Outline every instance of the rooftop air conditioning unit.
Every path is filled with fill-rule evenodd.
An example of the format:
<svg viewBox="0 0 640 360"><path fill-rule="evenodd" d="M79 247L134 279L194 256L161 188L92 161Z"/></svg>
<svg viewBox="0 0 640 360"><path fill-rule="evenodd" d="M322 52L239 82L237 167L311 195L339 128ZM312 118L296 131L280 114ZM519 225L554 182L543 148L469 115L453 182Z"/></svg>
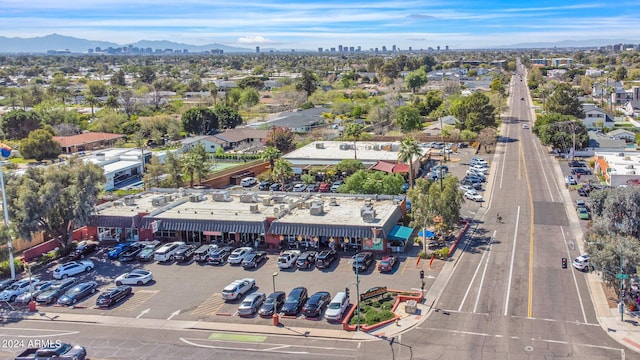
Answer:
<svg viewBox="0 0 640 360"><path fill-rule="evenodd" d="M279 216L277 215L281 212L280 211L278 207L274 207L273 209L273 213L275 216Z"/></svg>
<svg viewBox="0 0 640 360"><path fill-rule="evenodd" d="M364 217L364 213L374 211L374 209L372 205L368 204L368 205L363 206L360 211L361 217Z"/></svg>
<svg viewBox="0 0 640 360"><path fill-rule="evenodd" d="M628 165L627 166L626 164L625 169L634 169L634 165L632 164Z"/></svg>
<svg viewBox="0 0 640 360"><path fill-rule="evenodd" d="M124 202L120 201L114 201L113 204L114 207L124 206Z"/></svg>
<svg viewBox="0 0 640 360"><path fill-rule="evenodd" d="M339 147L340 150L347 150L349 149L349 145L347 144L340 144Z"/></svg>
<svg viewBox="0 0 640 360"><path fill-rule="evenodd" d="M370 223L375 221L376 214L374 209L368 209L362 213L362 218L364 222Z"/></svg>
<svg viewBox="0 0 640 360"><path fill-rule="evenodd" d="M242 193L240 196L240 202L243 203L257 203L259 199L257 194L253 192L249 192L247 193Z"/></svg>
<svg viewBox="0 0 640 360"><path fill-rule="evenodd" d="M273 198L274 203L278 204L282 204L286 202L286 200L284 200L288 197L285 195L274 195Z"/></svg>
<svg viewBox="0 0 640 360"><path fill-rule="evenodd" d="M199 194L191 194L189 197L189 201L192 202L200 202L201 200L201 198Z"/></svg>
<svg viewBox="0 0 640 360"><path fill-rule="evenodd" d="M324 143L320 142L319 142L315 144L316 149L325 149Z"/></svg>
<svg viewBox="0 0 640 360"><path fill-rule="evenodd" d="M310 209L310 215L318 216L323 214L324 212L322 203L312 203Z"/></svg>
<svg viewBox="0 0 640 360"><path fill-rule="evenodd" d="M252 204L254 205L250 205L250 212L253 214L255 214L259 212L258 204Z"/></svg>
<svg viewBox="0 0 640 360"><path fill-rule="evenodd" d="M338 205L337 201L335 197L331 197L330 200L329 205L332 206L338 206Z"/></svg>
<svg viewBox="0 0 640 360"><path fill-rule="evenodd" d="M265 197L267 198L263 198L262 201L263 206L270 206L271 204L271 198L269 197Z"/></svg>
<svg viewBox="0 0 640 360"><path fill-rule="evenodd" d="M373 144L373 150L378 151L380 150L380 146L379 144L375 144L374 146Z"/></svg>
<svg viewBox="0 0 640 360"><path fill-rule="evenodd" d="M158 207L164 205L166 202L166 200L164 196L159 196L152 198L152 206Z"/></svg>
<svg viewBox="0 0 640 360"><path fill-rule="evenodd" d="M228 202L232 200L230 195L228 191L219 191L213 193L213 200L216 202Z"/></svg>
<svg viewBox="0 0 640 360"><path fill-rule="evenodd" d="M128 196L124 198L124 204L128 206L132 206L135 205L135 199L132 197Z"/></svg>

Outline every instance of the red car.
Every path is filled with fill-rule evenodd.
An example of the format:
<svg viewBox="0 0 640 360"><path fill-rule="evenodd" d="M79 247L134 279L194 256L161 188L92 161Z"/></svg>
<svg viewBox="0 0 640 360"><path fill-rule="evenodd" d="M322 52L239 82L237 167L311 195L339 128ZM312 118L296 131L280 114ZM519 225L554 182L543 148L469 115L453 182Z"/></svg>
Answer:
<svg viewBox="0 0 640 360"><path fill-rule="evenodd" d="M392 271L396 264L398 260L399 259L395 256L386 256L379 262L378 266L378 270L381 272L388 272Z"/></svg>
<svg viewBox="0 0 640 360"><path fill-rule="evenodd" d="M331 188L331 185L328 183L322 182L324 183L321 183L318 189L319 192L329 192Z"/></svg>

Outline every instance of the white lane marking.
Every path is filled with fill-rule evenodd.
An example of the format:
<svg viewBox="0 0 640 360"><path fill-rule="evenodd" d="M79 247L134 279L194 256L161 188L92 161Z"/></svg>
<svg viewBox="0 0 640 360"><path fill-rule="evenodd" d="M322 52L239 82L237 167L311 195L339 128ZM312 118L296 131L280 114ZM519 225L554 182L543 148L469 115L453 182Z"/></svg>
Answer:
<svg viewBox="0 0 640 360"><path fill-rule="evenodd" d="M221 346L201 344L196 343L186 338L179 338L179 340L189 345L196 347L213 349L226 350L238 351L255 352L265 352L287 354L306 355L311 353L304 351L288 351L274 350L266 351L265 349L261 349L244 347L235 347ZM352 355L332 354L333 358L337 357L346 358L356 358ZM335 349L330 347L317 347L326 350L330 350ZM200 340L204 341L205 339L191 339L194 340Z"/></svg>
<svg viewBox="0 0 640 360"><path fill-rule="evenodd" d="M560 228L564 243L565 243L566 250L567 256L567 265L568 269L567 270L571 271L573 277L574 283L579 300L580 305L583 317L584 323L587 323L587 319L585 310L582 298L579 289L577 282L577 280L573 266L569 263L571 258L569 249L563 227L561 226Z"/></svg>
<svg viewBox="0 0 640 360"><path fill-rule="evenodd" d="M514 234L513 244L511 257L511 261L508 280L506 297L505 298L505 305L504 316L507 316L508 312L509 301L513 272L515 256L515 252L517 240L517 236L519 221L520 206L518 206L517 211Z"/></svg>
<svg viewBox="0 0 640 360"><path fill-rule="evenodd" d="M476 277L482 264L484 259L488 252L486 250L482 255L480 260L472 277L467 288L457 311L457 312L461 312L463 306L466 301L468 295L469 295L471 288L472 287ZM494 235L492 236L495 236L495 231L494 229Z"/></svg>
<svg viewBox="0 0 640 360"><path fill-rule="evenodd" d="M171 314L167 319L167 320L171 320L174 317L180 314L180 310L177 310L172 313Z"/></svg>
<svg viewBox="0 0 640 360"><path fill-rule="evenodd" d="M291 347L291 345L282 345L278 346L270 348L264 349L264 351L272 351L279 350L285 348Z"/></svg>
<svg viewBox="0 0 640 360"><path fill-rule="evenodd" d="M542 157L540 153L540 146L537 146L536 139L532 139L533 143L540 166L549 194L551 198L551 202L554 202L554 197L552 191L547 175L546 166L543 165L542 161Z"/></svg>
<svg viewBox="0 0 640 360"><path fill-rule="evenodd" d="M501 170L499 188L502 189L502 185L504 177L504 172L506 161L506 151L507 143L504 143L504 150L502 155L501 158L502 163L500 164L501 168ZM505 137L507 137L509 133L510 127L506 125L506 130Z"/></svg>
<svg viewBox="0 0 640 360"><path fill-rule="evenodd" d="M491 237L488 250L486 252L488 253L480 283L478 288L475 305L474 306L473 313L476 313L477 309L480 299L481 292L483 288L483 284L486 274L490 258L493 241L495 238L497 230L494 230L493 236Z"/></svg>
<svg viewBox="0 0 640 360"><path fill-rule="evenodd" d="M140 313L140 314L136 316L136 319L140 318L146 314L150 312L150 310L152 309L148 308L144 310Z"/></svg>
<svg viewBox="0 0 640 360"><path fill-rule="evenodd" d="M79 333L79 331L69 331L67 332L61 332L48 334L28 335L22 335L10 334L0 333L0 337L5 337L26 338L30 338L53 337L58 337L70 335L75 335ZM35 331L60 331L58 330L36 329L32 329ZM23 329L11 329L14 330L25 330Z"/></svg>

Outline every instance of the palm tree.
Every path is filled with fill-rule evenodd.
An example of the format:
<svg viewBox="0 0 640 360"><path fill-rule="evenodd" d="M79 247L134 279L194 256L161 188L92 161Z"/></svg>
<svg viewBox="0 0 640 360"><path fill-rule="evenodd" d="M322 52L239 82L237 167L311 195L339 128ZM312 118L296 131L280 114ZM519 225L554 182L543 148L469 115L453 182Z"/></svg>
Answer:
<svg viewBox="0 0 640 360"><path fill-rule="evenodd" d="M94 115L94 106L100 104L100 102L98 98L91 94L87 94L85 97L84 102L89 105L90 105L91 109L91 116L93 119Z"/></svg>
<svg viewBox="0 0 640 360"><path fill-rule="evenodd" d="M282 185L282 190L284 190L285 184L285 180L293 176L293 171L291 162L287 160L281 158L276 160L271 172L272 178L273 176L274 181L280 181Z"/></svg>
<svg viewBox="0 0 640 360"><path fill-rule="evenodd" d="M364 125L357 123L353 122L346 125L343 134L343 138L353 140L354 144L354 159L357 159L356 142L362 137L363 133Z"/></svg>
<svg viewBox="0 0 640 360"><path fill-rule="evenodd" d="M420 158L422 155L422 150L419 145L413 137L407 137L401 142L400 147L398 154L398 161L404 162L408 163L409 167L409 184L410 188L413 188L414 179L414 175L413 164L416 157Z"/></svg>
<svg viewBox="0 0 640 360"><path fill-rule="evenodd" d="M281 154L279 150L273 146L267 146L260 155L261 155L261 160L265 161L269 161L270 165L270 168L273 169L275 160L279 158Z"/></svg>
<svg viewBox="0 0 640 360"><path fill-rule="evenodd" d="M190 175L190 187L193 187L196 177L200 185L202 181L209 173L209 162L205 147L202 143L199 143L189 150L189 152L182 157L182 164L184 172Z"/></svg>

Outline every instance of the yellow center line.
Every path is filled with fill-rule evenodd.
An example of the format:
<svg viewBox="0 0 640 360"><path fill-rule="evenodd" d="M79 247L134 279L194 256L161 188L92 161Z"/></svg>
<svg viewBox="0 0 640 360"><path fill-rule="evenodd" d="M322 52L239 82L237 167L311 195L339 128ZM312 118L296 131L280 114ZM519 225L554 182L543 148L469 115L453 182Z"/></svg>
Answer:
<svg viewBox="0 0 640 360"><path fill-rule="evenodd" d="M528 317L531 318L533 317L532 309L533 305L532 303L533 289L533 272L534 250L534 209L532 193L526 163L526 159L523 151L521 151L522 157L523 165L528 192L529 197L530 213L530 239L529 260L528 293ZM520 147L522 150L522 142L520 142Z"/></svg>

